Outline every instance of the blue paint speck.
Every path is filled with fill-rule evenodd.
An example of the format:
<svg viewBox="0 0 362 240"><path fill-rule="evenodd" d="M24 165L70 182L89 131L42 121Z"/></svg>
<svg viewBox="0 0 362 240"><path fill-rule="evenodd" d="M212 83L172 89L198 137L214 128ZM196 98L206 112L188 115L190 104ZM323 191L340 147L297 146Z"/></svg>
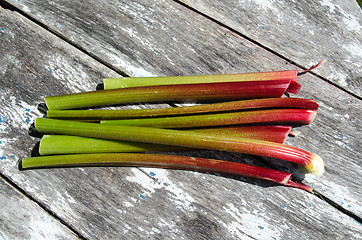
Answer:
<svg viewBox="0 0 362 240"><path fill-rule="evenodd" d="M262 226L258 226L259 229L264 229L264 227Z"/></svg>
<svg viewBox="0 0 362 240"><path fill-rule="evenodd" d="M268 28L262 25L260 26L265 30Z"/></svg>
<svg viewBox="0 0 362 240"><path fill-rule="evenodd" d="M4 116L0 116L0 123L8 122L10 120Z"/></svg>
<svg viewBox="0 0 362 240"><path fill-rule="evenodd" d="M13 158L15 158L15 155L11 154L10 156Z"/></svg>
<svg viewBox="0 0 362 240"><path fill-rule="evenodd" d="M311 203L308 204L311 208L312 204Z"/></svg>
<svg viewBox="0 0 362 240"><path fill-rule="evenodd" d="M353 152L353 149L347 145L345 144L342 146L347 150Z"/></svg>
<svg viewBox="0 0 362 240"><path fill-rule="evenodd" d="M352 104L356 102L355 100L350 100L345 103L347 104Z"/></svg>
<svg viewBox="0 0 362 240"><path fill-rule="evenodd" d="M284 209L285 209L285 206L283 205L279 205Z"/></svg>
<svg viewBox="0 0 362 240"><path fill-rule="evenodd" d="M25 122L27 124L29 124L31 121L29 117L26 117Z"/></svg>
<svg viewBox="0 0 362 240"><path fill-rule="evenodd" d="M28 108L23 109L27 112L30 112L30 109Z"/></svg>
<svg viewBox="0 0 362 240"><path fill-rule="evenodd" d="M155 176L156 174L155 173L151 171L149 174L151 176Z"/></svg>
<svg viewBox="0 0 362 240"><path fill-rule="evenodd" d="M142 194L141 194L138 196L142 199L146 199L146 196Z"/></svg>
<svg viewBox="0 0 362 240"><path fill-rule="evenodd" d="M3 28L1 28L0 31L3 32L6 30Z"/></svg>
<svg viewBox="0 0 362 240"><path fill-rule="evenodd" d="M7 157L5 156L1 156L0 159L1 160L7 159Z"/></svg>
<svg viewBox="0 0 362 240"><path fill-rule="evenodd" d="M53 73L53 71L49 66L48 70L49 68L50 73Z"/></svg>
<svg viewBox="0 0 362 240"><path fill-rule="evenodd" d="M344 137L344 136L341 132L337 138L339 139L343 139Z"/></svg>

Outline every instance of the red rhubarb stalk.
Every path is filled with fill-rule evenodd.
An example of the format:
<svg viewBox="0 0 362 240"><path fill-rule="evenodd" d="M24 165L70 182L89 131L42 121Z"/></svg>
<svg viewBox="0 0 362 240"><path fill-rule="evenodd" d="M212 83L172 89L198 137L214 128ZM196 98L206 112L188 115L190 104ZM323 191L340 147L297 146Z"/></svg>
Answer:
<svg viewBox="0 0 362 240"><path fill-rule="evenodd" d="M49 110L60 109L71 109L75 108L122 104L145 102L177 101L194 100L215 100L219 101L226 100L235 100L261 98L272 98L281 97L287 90L291 80L271 80L269 81L263 81L212 83L173 85L151 86L119 89L105 90L77 93L55 96L49 96L44 99Z"/></svg>
<svg viewBox="0 0 362 240"><path fill-rule="evenodd" d="M122 154L87 154L65 155L48 156L27 158L23 158L21 164L22 169L45 167L61 167L92 166L107 166L142 167L152 167L172 169L188 170L202 172L210 172L228 175L232 175L255 178L267 180L287 186L299 188L310 192L314 191L311 187L291 180L291 174L284 172L235 162L218 160L179 156L143 154L120 153Z"/></svg>

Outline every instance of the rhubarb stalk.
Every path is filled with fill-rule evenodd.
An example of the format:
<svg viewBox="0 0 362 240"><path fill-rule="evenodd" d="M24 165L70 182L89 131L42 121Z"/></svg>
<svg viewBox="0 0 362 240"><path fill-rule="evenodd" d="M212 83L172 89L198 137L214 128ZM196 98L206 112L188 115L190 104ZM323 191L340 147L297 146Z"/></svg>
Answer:
<svg viewBox="0 0 362 240"><path fill-rule="evenodd" d="M280 80L291 80L292 83L296 83L298 73L302 73L310 71L322 64L325 61L323 60L316 65L306 70L299 71L299 70L272 71L268 72L243 73L231 74L207 75L185 76L175 76L153 77L130 77L108 78L103 79L103 85L104 89L111 89L124 88L135 87L148 86L161 85L184 84L207 83L224 82L239 81L237 82L248 81L266 81L279 79ZM294 91L298 88L298 84L294 86L293 85Z"/></svg>
<svg viewBox="0 0 362 240"><path fill-rule="evenodd" d="M104 125L95 123L91 123L71 121L41 118L37 118L35 122L36 129L41 132L89 137L105 139L144 142L167 145L206 149L227 151L244 153L280 159L293 162L305 167L310 172L318 176L324 172L324 161L317 155L291 146L267 141L244 138L239 138L222 136L218 136L210 134L187 131L132 126L114 125Z"/></svg>
<svg viewBox="0 0 362 240"><path fill-rule="evenodd" d="M272 109L270 110L249 111L243 112L222 113L201 115L181 116L174 117L152 118L131 119L115 120L108 120L100 122L103 124L112 124L150 127L163 128L186 128L212 126L221 126L241 124L260 123L275 123L310 124L314 119L316 115L316 111L301 109Z"/></svg>
<svg viewBox="0 0 362 240"><path fill-rule="evenodd" d="M145 102L177 101L192 100L215 100L219 101L226 100L235 100L261 98L272 98L281 97L287 90L291 82L288 80L280 80L237 82L232 82L210 83L152 86L117 89L95 91L69 94L57 96L49 96L44 99L49 110L62 109L71 109L75 108L122 104Z"/></svg>
<svg viewBox="0 0 362 240"><path fill-rule="evenodd" d="M44 135L40 142L39 149L39 154L43 155L62 154L91 153L104 153L127 152L152 152L171 151L190 150L190 149L183 147L155 144L135 142L110 140L74 136L62 135ZM291 127L285 126L256 126L254 127L235 127L221 128L201 129L191 130L197 132L202 132L210 134L216 134L219 136L228 136L241 137L265 140L282 143L291 130Z"/></svg>
<svg viewBox="0 0 362 240"><path fill-rule="evenodd" d="M223 112L241 110L275 108L298 108L312 110L317 110L319 106L316 102L310 99L290 98L267 98L265 99L257 99L237 101L191 106L166 108L144 109L109 110L47 110L47 117L50 118L76 120L106 120L130 118L150 117L157 116L165 116L180 115L195 114L219 112Z"/></svg>
<svg viewBox="0 0 362 240"><path fill-rule="evenodd" d="M218 160L179 156L160 155L148 154L140 154L122 153L120 154L87 154L65 155L47 156L27 158L23 158L20 167L24 169L44 167L63 167L70 166L74 167L79 166L116 166L139 167L151 167L186 170L217 173L228 175L232 175L255 178L267 180L287 186L299 188L310 192L314 191L311 187L303 184L291 181L291 174L284 172L235 162Z"/></svg>
<svg viewBox="0 0 362 240"><path fill-rule="evenodd" d="M224 74L212 75L205 75L183 76L171 76L143 77L131 77L109 78L103 79L104 89L115 89L120 88L139 87L148 86L165 85L188 84L212 83L223 82L256 82L273 80L277 79L280 80L297 81L297 76L298 70L288 70L284 71L261 72L251 73Z"/></svg>

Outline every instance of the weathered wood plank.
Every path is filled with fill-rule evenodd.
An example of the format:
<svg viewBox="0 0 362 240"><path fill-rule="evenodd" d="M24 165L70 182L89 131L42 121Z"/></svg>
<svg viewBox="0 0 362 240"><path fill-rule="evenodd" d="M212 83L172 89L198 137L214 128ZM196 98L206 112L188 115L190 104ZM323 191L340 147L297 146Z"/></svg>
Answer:
<svg viewBox="0 0 362 240"><path fill-rule="evenodd" d="M345 0L331 1L327 0L313 1L306 0L300 1L263 1L257 0L245 1L231 0L225 1L203 0L194 1L186 0L180 1L228 26L268 48L305 67L310 66L317 59L327 59L326 67L314 71L343 88L347 89L357 95L362 97L362 88L361 84L362 76L362 20L361 9L356 0Z"/></svg>
<svg viewBox="0 0 362 240"><path fill-rule="evenodd" d="M286 63L281 59L225 29L172 2L159 1L158 5L144 1L130 3L114 4L105 3L100 7L92 2L82 3L89 7L89 11L85 12L79 10L84 8L79 4L59 2L45 3L30 3L26 2L15 3L29 14L41 21L89 51L133 76L166 75L183 75L196 74L244 72L290 69L294 67ZM356 191L356 181L351 181L350 177L360 179L358 159L360 141L358 135L360 101L327 84L319 79L306 75L302 77L306 90L299 96L304 97L311 96L323 105L318 118L318 132L325 134L316 138L314 132L309 131L304 135L307 140L298 143L299 137L295 140L298 146L320 153L322 149L326 149L322 154L333 174L326 174L317 184L337 201L342 203L358 215L362 212L359 203L362 194ZM334 185L337 175L350 192L341 199L341 192ZM343 132L344 136L349 136L347 140L332 142L334 132ZM345 166L353 172L347 177L341 166ZM325 64L319 68L326 72L329 65ZM346 163L345 153L350 158ZM349 106L351 110L346 110L344 105ZM348 148L356 150L348 152ZM348 114L351 119L345 119ZM330 155L337 154L338 158ZM353 104L345 104L346 101Z"/></svg>
<svg viewBox="0 0 362 240"><path fill-rule="evenodd" d="M318 179L308 174L305 180L308 184L313 186L327 196L332 198L342 206L360 216L362 209L361 201L362 193L358 183L361 181L360 147L362 143L361 138L360 126L362 125L362 102L349 95L337 90L335 87L319 82L314 77L306 76L300 81L303 85L300 95L307 98L316 99L320 106L316 120L309 126L301 128L301 135L294 138L288 138L285 143L302 148L306 148L312 152L316 152L322 156L326 163L326 174Z"/></svg>
<svg viewBox="0 0 362 240"><path fill-rule="evenodd" d="M1 83L4 88L2 95L1 114L5 121L1 124L3 131L1 171L12 180L87 237L92 239L124 237L126 239L141 239L147 237L153 239L165 238L174 239L206 239L269 238L282 239L291 236L301 239L322 239L355 237L361 239L361 226L355 221L314 196L295 189L274 186L264 182L239 178L235 179L212 175L168 170L125 168L97 168L53 169L19 172L16 167L17 162L35 141L26 135L27 126L39 113L34 109L44 95L89 90L102 77L116 74L18 15L2 11L1 47L6 50L6 55L1 58ZM210 152L194 152L202 156L215 156L232 159L243 158L239 155ZM207 28L209 38L215 34L223 35L224 31L211 27ZM274 58L267 55L263 57L271 62ZM277 62L274 66L282 66L283 62ZM236 43L237 38L228 41ZM330 225L336 226L331 232ZM190 15L197 20L196 15Z"/></svg>
<svg viewBox="0 0 362 240"><path fill-rule="evenodd" d="M42 209L32 201L16 190L1 178L0 179L0 202L1 206L0 223L0 239L75 239L79 239L77 236L57 220Z"/></svg>

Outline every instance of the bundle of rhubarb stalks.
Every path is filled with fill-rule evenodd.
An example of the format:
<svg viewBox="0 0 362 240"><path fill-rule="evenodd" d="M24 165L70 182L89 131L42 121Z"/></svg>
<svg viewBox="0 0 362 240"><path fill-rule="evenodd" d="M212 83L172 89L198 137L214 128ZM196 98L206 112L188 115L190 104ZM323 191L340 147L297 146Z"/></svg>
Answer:
<svg viewBox="0 0 362 240"><path fill-rule="evenodd" d="M101 90L63 95L45 97L46 117L36 119L34 124L36 131L44 134L38 147L39 156L23 158L20 164L20 169L72 166L130 166L155 167L217 173L263 179L313 192L311 187L292 180L292 173L229 161L162 154L167 151L183 151L201 149L228 151L280 159L301 165L312 174L319 176L324 172L324 162L318 155L283 143L286 137L293 133L292 126L309 124L315 119L318 104L310 99L283 97L285 93L297 94L301 87L297 80L299 74L314 68L303 71L294 70L254 73L166 77L128 77L104 79ZM187 101L203 101L203 104L191 106L145 109L102 109L98 107L123 104Z"/></svg>

